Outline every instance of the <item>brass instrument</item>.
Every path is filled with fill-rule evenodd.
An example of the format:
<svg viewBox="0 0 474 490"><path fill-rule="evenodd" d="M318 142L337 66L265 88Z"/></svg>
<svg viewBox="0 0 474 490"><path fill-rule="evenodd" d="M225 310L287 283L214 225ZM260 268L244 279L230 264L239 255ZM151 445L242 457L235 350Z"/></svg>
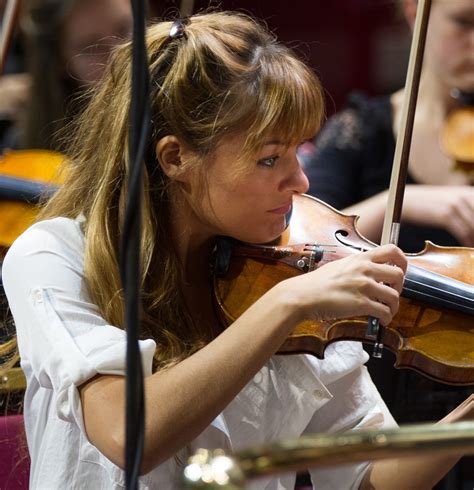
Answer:
<svg viewBox="0 0 474 490"><path fill-rule="evenodd" d="M23 372L21 368L17 367L6 370L0 370L0 393L5 392L20 391L24 391L26 388L26 380Z"/></svg>
<svg viewBox="0 0 474 490"><path fill-rule="evenodd" d="M460 422L446 425L420 424L391 429L376 430L372 429L331 434L324 433L281 441L228 455L219 449L212 451L201 449L191 457L183 472L184 486L187 490L201 489L216 490L237 490L244 489L245 482L249 479L281 473L331 465L352 463L409 456L432 453L447 453L474 454L474 422Z"/></svg>

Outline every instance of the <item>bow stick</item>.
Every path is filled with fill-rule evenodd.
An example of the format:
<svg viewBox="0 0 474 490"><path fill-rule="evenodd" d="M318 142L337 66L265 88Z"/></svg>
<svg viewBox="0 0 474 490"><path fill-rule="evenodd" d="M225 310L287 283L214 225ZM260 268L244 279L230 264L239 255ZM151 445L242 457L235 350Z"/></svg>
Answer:
<svg viewBox="0 0 474 490"><path fill-rule="evenodd" d="M2 27L0 34L0 74L3 74L5 68L7 55L14 28L18 14L20 4L19 0L9 0L6 4L3 18Z"/></svg>
<svg viewBox="0 0 474 490"><path fill-rule="evenodd" d="M381 245L390 244L398 244L402 207L408 169L409 157L417 98L418 92L430 10L432 0L419 0L410 52L401 117L401 122L397 137L390 184L381 240ZM382 331L378 318L369 317L366 337L375 341L373 357L382 357Z"/></svg>

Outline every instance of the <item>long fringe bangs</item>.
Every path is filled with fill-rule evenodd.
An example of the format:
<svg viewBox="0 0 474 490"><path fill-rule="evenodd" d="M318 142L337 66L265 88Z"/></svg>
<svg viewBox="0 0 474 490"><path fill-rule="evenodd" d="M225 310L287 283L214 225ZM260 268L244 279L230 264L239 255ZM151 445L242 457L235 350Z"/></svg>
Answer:
<svg viewBox="0 0 474 490"><path fill-rule="evenodd" d="M249 129L243 153L247 155L257 152L267 136L276 137L285 144L290 145L300 143L315 136L321 125L324 115L324 98L321 86L315 74L303 63L292 55L285 55L286 48L277 45L276 50L262 55L257 76L258 82L253 84L250 89L254 91L249 98L250 105L249 110L253 111L253 121Z"/></svg>

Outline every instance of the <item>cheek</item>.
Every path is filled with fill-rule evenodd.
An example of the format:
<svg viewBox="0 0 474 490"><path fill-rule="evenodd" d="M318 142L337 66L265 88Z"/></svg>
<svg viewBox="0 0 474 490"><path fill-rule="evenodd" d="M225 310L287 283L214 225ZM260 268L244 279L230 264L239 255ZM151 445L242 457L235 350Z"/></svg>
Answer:
<svg viewBox="0 0 474 490"><path fill-rule="evenodd" d="M253 194L249 188L246 192L239 192L226 196L221 199L221 207L216 211L217 222L217 226L220 230L219 233L227 235L242 241L253 243L263 243L271 241L275 239L282 234L285 228L285 216L274 214L268 212L272 205L271 196L263 194Z"/></svg>
<svg viewBox="0 0 474 490"><path fill-rule="evenodd" d="M70 59L69 64L69 74L74 78L80 82L88 85L98 80L102 74L104 68L104 64L99 62L93 63L90 58L85 55L77 55Z"/></svg>
<svg viewBox="0 0 474 490"><path fill-rule="evenodd" d="M462 67L465 63L470 51L469 40L469 33L461 30L453 22L443 21L435 18L433 28L429 32L427 40L427 51L426 53L427 61L434 65L441 77L448 76L454 71Z"/></svg>
<svg viewBox="0 0 474 490"><path fill-rule="evenodd" d="M442 45L441 43L437 43L430 51L426 53L426 65L431 67L431 70L441 82L448 86L452 86L454 82L453 78L455 75L459 65L457 51L448 44Z"/></svg>

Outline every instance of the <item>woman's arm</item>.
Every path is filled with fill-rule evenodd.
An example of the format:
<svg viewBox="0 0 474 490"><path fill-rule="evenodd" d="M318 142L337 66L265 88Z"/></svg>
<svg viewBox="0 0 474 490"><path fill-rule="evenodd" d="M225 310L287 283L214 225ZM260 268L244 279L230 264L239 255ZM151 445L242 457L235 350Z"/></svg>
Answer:
<svg viewBox="0 0 474 490"><path fill-rule="evenodd" d="M431 489L456 463L462 455L445 455L441 456L432 455L428 456L413 458L404 458L393 460L381 461L373 463L371 469L367 474L360 487L361 490L368 490L379 489L383 490L414 489L420 490ZM474 395L472 395L438 423L445 424L474 419Z"/></svg>
<svg viewBox="0 0 474 490"><path fill-rule="evenodd" d="M385 212L387 201L387 191L384 191L369 198L348 207L342 210L345 214L358 216L359 217L356 223L356 227L363 236L375 243L380 243Z"/></svg>
<svg viewBox="0 0 474 490"><path fill-rule="evenodd" d="M283 342L294 324L293 310L286 300L283 288L275 287L212 342L192 356L176 365L145 378L145 445L142 472L147 473L196 438L231 401ZM125 428L124 408L125 404L125 378L115 376L99 376L86 383L80 388L86 431L91 443L116 464L124 468Z"/></svg>
<svg viewBox="0 0 474 490"><path fill-rule="evenodd" d="M470 247L474 246L474 188L469 186L446 186L406 185L402 214L402 221L409 223L440 228L450 232L462 245ZM352 215L358 215L357 227L361 234L370 240L379 243L381 234L388 194L386 190L365 200L344 209L344 213Z"/></svg>
<svg viewBox="0 0 474 490"><path fill-rule="evenodd" d="M145 379L146 436L142 472L146 473L174 454L202 432L278 349L293 328L304 319L321 319L369 314L380 318L383 324L388 324L398 308L398 295L402 287L406 259L399 249L390 245L330 263L313 272L282 281L251 306L244 314L212 342L191 357L168 369L156 373ZM89 439L102 453L119 466L124 467L125 429L124 416L125 398L124 377L100 376L84 384L80 389L86 430ZM398 264L397 268L385 263Z"/></svg>

